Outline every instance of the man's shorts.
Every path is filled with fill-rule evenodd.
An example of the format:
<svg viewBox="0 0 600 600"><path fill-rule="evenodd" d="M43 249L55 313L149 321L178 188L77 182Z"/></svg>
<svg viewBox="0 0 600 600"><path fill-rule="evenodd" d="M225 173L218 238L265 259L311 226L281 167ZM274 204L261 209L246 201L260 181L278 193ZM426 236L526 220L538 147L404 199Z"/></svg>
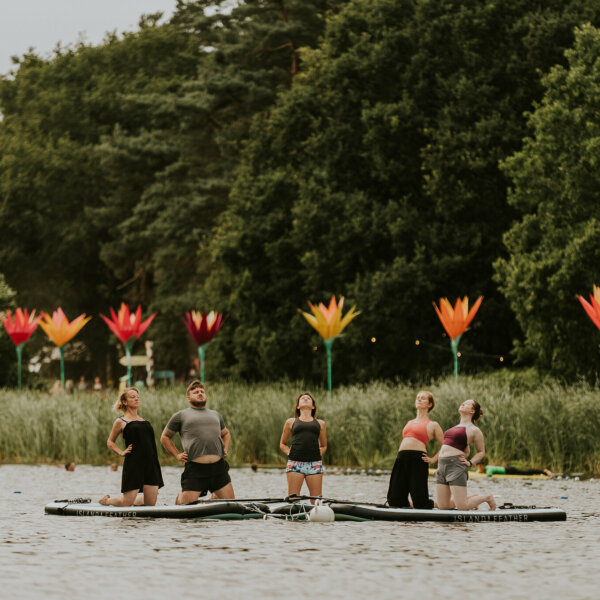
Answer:
<svg viewBox="0 0 600 600"><path fill-rule="evenodd" d="M459 455L454 456L439 458L437 471L436 474L436 483L438 484L465 487L467 486L468 476L468 466L459 460Z"/></svg>
<svg viewBox="0 0 600 600"><path fill-rule="evenodd" d="M305 475L314 475L323 473L323 468L322 461L306 461L308 462L288 460L286 467L286 472L299 473Z"/></svg>
<svg viewBox="0 0 600 600"><path fill-rule="evenodd" d="M189 491L200 492L201 496L209 492L213 492L221 489L231 482L229 474L229 465L223 458L215 463L207 464L190 461L186 462L184 471L181 477L181 486L183 491Z"/></svg>

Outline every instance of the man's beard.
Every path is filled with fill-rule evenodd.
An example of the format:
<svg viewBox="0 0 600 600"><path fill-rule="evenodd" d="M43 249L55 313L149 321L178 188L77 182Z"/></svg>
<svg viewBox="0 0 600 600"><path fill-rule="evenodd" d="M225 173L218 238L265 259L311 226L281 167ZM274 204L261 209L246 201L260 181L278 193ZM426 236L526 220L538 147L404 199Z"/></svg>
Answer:
<svg viewBox="0 0 600 600"><path fill-rule="evenodd" d="M191 403L194 407L200 408L204 408L206 404L206 400L200 400L196 401L192 400Z"/></svg>

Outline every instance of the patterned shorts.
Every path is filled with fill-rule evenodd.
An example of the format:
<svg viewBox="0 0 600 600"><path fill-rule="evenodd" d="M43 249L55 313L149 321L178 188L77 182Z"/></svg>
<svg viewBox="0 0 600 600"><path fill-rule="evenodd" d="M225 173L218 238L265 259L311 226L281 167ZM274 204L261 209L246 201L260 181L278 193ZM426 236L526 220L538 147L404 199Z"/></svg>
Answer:
<svg viewBox="0 0 600 600"><path fill-rule="evenodd" d="M308 461L308 462L288 460L286 467L286 472L300 473L304 475L314 475L323 473L323 468L322 461Z"/></svg>

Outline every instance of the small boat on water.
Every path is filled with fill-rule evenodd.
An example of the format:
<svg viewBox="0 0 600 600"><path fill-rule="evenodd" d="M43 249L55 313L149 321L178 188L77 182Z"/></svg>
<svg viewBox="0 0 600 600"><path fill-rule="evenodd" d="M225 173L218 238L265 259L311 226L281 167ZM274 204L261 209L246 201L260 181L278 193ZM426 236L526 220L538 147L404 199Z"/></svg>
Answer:
<svg viewBox="0 0 600 600"><path fill-rule="evenodd" d="M240 520L249 519L262 519L311 520L311 514L315 515L314 506L301 497L299 500L277 499L206 500L184 505L168 505L120 507L101 505L88 499L56 500L45 506L45 514L84 517L108 517ZM467 511L431 509L431 510L395 508L374 504L323 499L321 508L328 507L333 513L331 520L340 521L392 521L415 522L426 521L460 523L493 522L566 521L567 515L563 510L555 508L540 508L533 506L516 506L505 504L494 511L486 510L475 510Z"/></svg>

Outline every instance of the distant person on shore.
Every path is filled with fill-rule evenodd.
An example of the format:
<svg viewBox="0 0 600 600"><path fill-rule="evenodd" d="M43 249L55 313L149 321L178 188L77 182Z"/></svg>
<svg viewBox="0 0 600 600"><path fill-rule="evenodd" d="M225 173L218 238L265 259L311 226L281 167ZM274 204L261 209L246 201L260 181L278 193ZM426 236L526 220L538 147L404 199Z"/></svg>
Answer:
<svg viewBox="0 0 600 600"><path fill-rule="evenodd" d="M212 491L214 499L234 499L234 492L229 473L229 465L224 459L228 455L231 437L222 417L217 411L206 408L207 398L204 386L199 380L194 380L187 386L187 399L190 406L174 414L166 425L161 437L161 442L166 451L179 460L186 463L181 479L181 490L176 497L176 504L186 504L194 501ZM184 450L180 453L172 439L178 432Z"/></svg>
<svg viewBox="0 0 600 600"><path fill-rule="evenodd" d="M69 379L65 381L65 391L66 393L71 395L74 393L74 389L75 389L73 380Z"/></svg>
<svg viewBox="0 0 600 600"><path fill-rule="evenodd" d="M102 392L103 388L100 378L96 376L94 379L93 386L93 391L96 392Z"/></svg>
<svg viewBox="0 0 600 600"><path fill-rule="evenodd" d="M68 461L70 462L65 463L64 468L65 466L65 470L70 472L74 471L76 466L74 462L72 461Z"/></svg>
<svg viewBox="0 0 600 600"><path fill-rule="evenodd" d="M490 477L494 475L523 475L527 476L532 475L545 475L550 478L554 478L554 473L549 469L537 469L533 468L529 469L522 469L509 465L503 466L484 464L485 461L477 465L478 471Z"/></svg>
<svg viewBox="0 0 600 600"><path fill-rule="evenodd" d="M115 411L124 415L115 420L107 442L107 447L120 456L124 457L121 488L122 496L118 497L105 496L100 500L101 504L116 506L130 506L134 504L140 504L154 506L157 500L158 490L164 485L157 453L153 427L138 414L140 403L139 391L132 386L120 393L117 401L114 406ZM123 451L117 446L116 440L122 433L126 447ZM143 492L143 499L136 499L139 492Z"/></svg>
<svg viewBox="0 0 600 600"><path fill-rule="evenodd" d="M78 383L77 387L78 391L82 392L86 392L89 388L88 382L86 380L84 375L82 375Z"/></svg>
<svg viewBox="0 0 600 600"><path fill-rule="evenodd" d="M286 420L280 441L280 448L288 457L286 472L288 487L288 495L299 495L304 481L306 481L310 496L321 496L323 475L322 456L325 452L327 447L326 430L325 422L316 418L317 408L314 398L308 393L302 393L297 398L294 410L294 417Z"/></svg>
<svg viewBox="0 0 600 600"><path fill-rule="evenodd" d="M484 436L480 429L473 424L484 414L476 400L468 399L459 406L460 423L444 432L443 443L439 453L438 466L436 477L436 496L437 504L440 509L448 509L454 506L459 510L470 510L476 508L483 502L487 502L491 510L496 510L496 503L492 494L467 496L468 469L472 466L478 464L485 455ZM477 451L470 461L466 455L472 442Z"/></svg>
<svg viewBox="0 0 600 600"><path fill-rule="evenodd" d="M429 391L420 391L415 399L416 418L408 422L405 426L402 433L402 440L391 474L387 496L388 506L406 508L411 506L409 495L412 501L412 507L419 509L432 509L434 505L433 500L429 499L428 484L429 464L434 464L438 459L439 453L429 458L426 449L428 442L435 438L441 447L443 443L443 433L439 424L428 417L435 404L433 396Z"/></svg>
<svg viewBox="0 0 600 600"><path fill-rule="evenodd" d="M61 393L62 391L61 381L59 380L55 380L52 386L50 394L55 395Z"/></svg>

